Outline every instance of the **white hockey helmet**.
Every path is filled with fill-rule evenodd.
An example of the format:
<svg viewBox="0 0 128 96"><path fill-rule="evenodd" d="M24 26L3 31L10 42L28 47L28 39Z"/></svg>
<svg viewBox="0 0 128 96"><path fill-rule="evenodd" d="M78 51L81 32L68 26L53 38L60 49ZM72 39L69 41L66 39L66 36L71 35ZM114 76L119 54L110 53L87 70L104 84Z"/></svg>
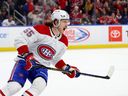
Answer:
<svg viewBox="0 0 128 96"><path fill-rule="evenodd" d="M56 19L60 21L60 20L64 19L65 20L69 20L70 19L69 15L66 11L58 9L59 10L55 10L51 15L51 17L52 21L56 20Z"/></svg>

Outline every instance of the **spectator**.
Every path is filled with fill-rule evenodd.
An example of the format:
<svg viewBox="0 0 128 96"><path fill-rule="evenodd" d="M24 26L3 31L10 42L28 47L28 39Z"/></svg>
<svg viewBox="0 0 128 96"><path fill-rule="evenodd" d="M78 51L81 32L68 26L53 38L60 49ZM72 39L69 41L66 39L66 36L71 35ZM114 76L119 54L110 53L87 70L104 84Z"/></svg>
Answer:
<svg viewBox="0 0 128 96"><path fill-rule="evenodd" d="M76 24L77 25L82 23L83 14L82 13L82 9L81 11L77 5L76 5L72 11L70 15L71 17L71 22L72 24Z"/></svg>
<svg viewBox="0 0 128 96"><path fill-rule="evenodd" d="M28 13L28 19L29 23L28 21L29 25L42 24L44 22L44 18L45 14L42 12L43 11L36 8L33 10L33 11Z"/></svg>
<svg viewBox="0 0 128 96"><path fill-rule="evenodd" d="M119 23L121 23L122 17L122 16L119 10L117 9L116 15L116 19L117 19Z"/></svg>
<svg viewBox="0 0 128 96"><path fill-rule="evenodd" d="M0 0L0 22L7 18L8 15L13 15L15 9L16 10L23 15L23 16L22 16L15 14L16 17L21 20L24 15L28 22L27 25L30 25L31 22L32 26L34 24L41 23L41 24L48 20L49 16L45 16L50 9L51 12L57 9L63 9L67 11L70 15L71 19L71 24L108 24L110 23L106 21L114 11L119 24L127 24L128 15L128 0ZM37 18L34 19L40 22L35 22L34 20L33 24L32 23L33 19L32 21L31 16L36 14L32 14L35 7L39 7L37 9L42 11L42 14L41 12L37 12L38 14ZM9 5L10 9L8 11L6 4L3 2L7 2ZM115 21L117 20L112 20L112 18L109 18L110 20ZM37 20L38 16L40 18ZM76 11L77 10L79 11ZM18 25L18 22L17 23ZM20 25L20 22L19 23Z"/></svg>
<svg viewBox="0 0 128 96"><path fill-rule="evenodd" d="M83 17L81 23L83 25L93 24L92 23L90 19L88 14L83 14Z"/></svg>
<svg viewBox="0 0 128 96"><path fill-rule="evenodd" d="M112 12L111 16L108 16L107 20L106 18L107 24L119 24L118 18L116 16L115 12Z"/></svg>
<svg viewBox="0 0 128 96"><path fill-rule="evenodd" d="M51 16L52 12L49 10L47 11L46 12L44 19L44 24L46 24L50 22L51 22Z"/></svg>
<svg viewBox="0 0 128 96"><path fill-rule="evenodd" d="M28 13L33 11L34 10L34 6L32 0L26 0L26 2L23 6L23 12L24 10L25 14L29 14Z"/></svg>
<svg viewBox="0 0 128 96"><path fill-rule="evenodd" d="M7 0L6 4L7 3L9 7L9 15L13 15L15 8L15 2L14 4L13 0Z"/></svg>
<svg viewBox="0 0 128 96"><path fill-rule="evenodd" d="M4 0L0 0L0 10L2 7L2 3L3 5Z"/></svg>
<svg viewBox="0 0 128 96"><path fill-rule="evenodd" d="M55 11L54 10L56 9L57 5L55 1L56 0L46 0L43 5L46 7L44 8L45 10L44 9L45 12L49 10Z"/></svg>
<svg viewBox="0 0 128 96"><path fill-rule="evenodd" d="M9 16L7 19L3 20L2 25L3 26L15 26L16 25L15 21L14 21L12 16Z"/></svg>
<svg viewBox="0 0 128 96"><path fill-rule="evenodd" d="M66 10L67 2L68 4L67 0L58 0L58 4L60 5L61 9Z"/></svg>
<svg viewBox="0 0 128 96"><path fill-rule="evenodd" d="M4 8L3 7L0 11L0 20L2 21L7 18L8 14L7 10Z"/></svg>
<svg viewBox="0 0 128 96"><path fill-rule="evenodd" d="M94 5L93 2L91 0L87 0L85 4L85 9L86 13L90 15L91 16L93 12L94 7L93 9Z"/></svg>

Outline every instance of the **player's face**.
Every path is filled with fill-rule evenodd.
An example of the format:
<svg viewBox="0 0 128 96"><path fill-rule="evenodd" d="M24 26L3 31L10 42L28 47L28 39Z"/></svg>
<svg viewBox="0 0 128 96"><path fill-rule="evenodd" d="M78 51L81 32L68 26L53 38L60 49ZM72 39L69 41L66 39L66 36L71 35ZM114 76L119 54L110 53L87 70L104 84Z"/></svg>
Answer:
<svg viewBox="0 0 128 96"><path fill-rule="evenodd" d="M70 23L70 21L68 20L61 20L60 23L59 30L60 32L64 32L67 27Z"/></svg>

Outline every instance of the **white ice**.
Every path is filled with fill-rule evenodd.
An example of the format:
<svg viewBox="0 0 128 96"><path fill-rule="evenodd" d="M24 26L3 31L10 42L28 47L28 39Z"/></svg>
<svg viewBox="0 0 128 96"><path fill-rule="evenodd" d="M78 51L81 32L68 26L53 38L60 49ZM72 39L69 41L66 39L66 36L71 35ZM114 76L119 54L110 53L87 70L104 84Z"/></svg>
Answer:
<svg viewBox="0 0 128 96"><path fill-rule="evenodd" d="M111 79L108 80L97 78L85 76L80 76L79 78L71 79L59 72L53 71L49 71L48 85L47 85L46 89L42 92L41 96L128 96L128 49L126 48L117 49L119 48L115 49L95 49L75 50L66 50L68 51L64 54L63 58L65 61L67 63L71 65L77 66L80 70L81 72L92 73L90 74L106 75L110 66L113 65L115 66L115 71L111 78ZM18 52L0 52L0 88L4 86L9 78L11 73L11 71L14 65L14 58L16 57L17 53ZM24 91L26 89L30 87L30 83L27 81L24 88L18 93L15 95L13 96L21 96L21 95Z"/></svg>

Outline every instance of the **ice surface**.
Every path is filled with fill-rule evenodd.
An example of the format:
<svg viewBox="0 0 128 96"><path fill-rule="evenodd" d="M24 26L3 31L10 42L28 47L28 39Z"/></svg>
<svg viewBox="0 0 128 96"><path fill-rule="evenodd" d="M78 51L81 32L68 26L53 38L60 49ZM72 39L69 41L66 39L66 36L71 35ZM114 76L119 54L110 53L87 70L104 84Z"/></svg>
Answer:
<svg viewBox="0 0 128 96"><path fill-rule="evenodd" d="M41 96L128 96L128 49L126 48L123 48L119 49L95 49L75 50L67 50L67 51L63 57L66 63L76 66L83 72L101 75L106 75L110 66L113 65L115 66L115 71L111 78L111 79L108 80L91 77L85 76L80 76L79 78L71 79L59 72L53 71L49 71L49 75L48 84L46 88L42 93ZM0 87L3 87L6 83L9 78L10 74L15 62L14 61L15 56L16 58L17 52L0 52ZM18 93L15 95L13 96L21 96L24 90L30 87L30 83L27 81L24 88Z"/></svg>

